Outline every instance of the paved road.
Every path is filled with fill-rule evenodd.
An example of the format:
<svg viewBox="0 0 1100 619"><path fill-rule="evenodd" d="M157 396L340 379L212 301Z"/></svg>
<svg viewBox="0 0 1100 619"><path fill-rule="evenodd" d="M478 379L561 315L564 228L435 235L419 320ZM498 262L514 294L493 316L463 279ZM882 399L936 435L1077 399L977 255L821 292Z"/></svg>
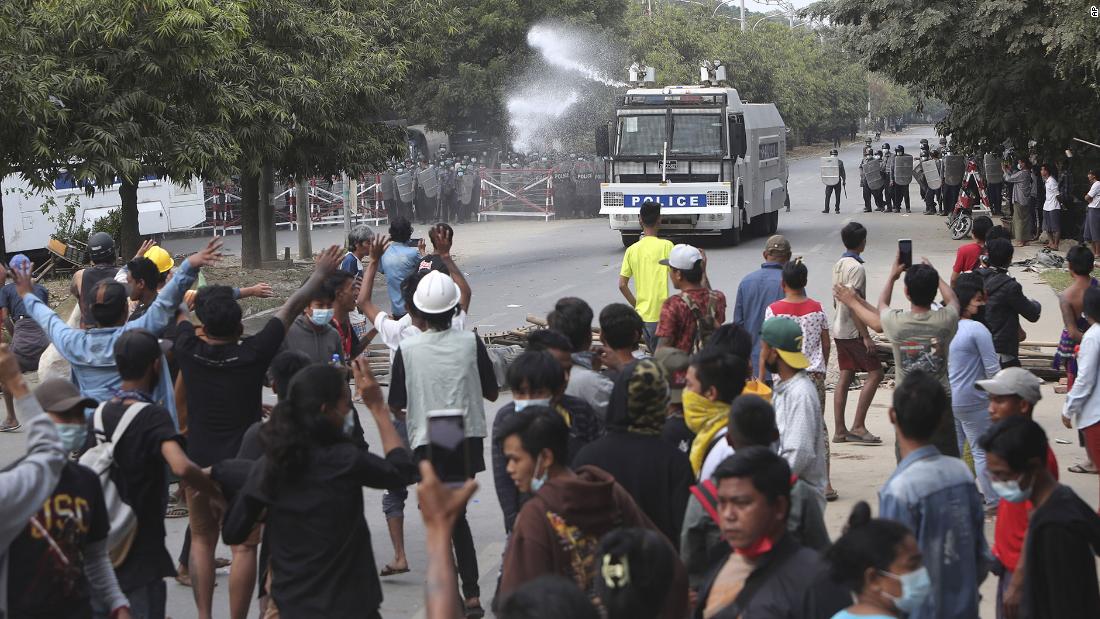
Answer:
<svg viewBox="0 0 1100 619"><path fill-rule="evenodd" d="M468 276L474 291L470 320L484 332L521 326L528 313L545 315L559 296L584 297L597 311L605 304L622 300L615 285L623 251L617 234L609 230L605 220L573 220L553 222L522 220L456 225L456 258ZM791 242L796 255L805 255L811 272L809 294L823 302L829 298L829 271L832 261L843 251L838 230L852 218L869 227L869 289L877 293L885 277L885 266L895 255L897 238L913 238L915 256L928 256L945 273L949 268L958 243L950 240L940 217L863 214L857 168L862 144L852 144L841 150L852 185L838 215L821 213L823 194L816 157L791 163L792 212L781 214L779 229ZM832 478L842 497L826 511L829 528L836 536L854 501L862 499L875 503L876 492L894 468L892 433L885 415L891 392L883 389L874 404L868 427L887 442L881 447L834 446ZM478 548L485 605L489 604L503 548L503 524L488 472L477 477L482 487L469 508L470 521ZM422 604L424 571L423 532L413 499L407 507L406 533L412 573L384 580L383 615L388 618L417 617ZM763 239L747 237L738 248L709 248L711 282L732 298L738 281L760 263ZM381 492L365 490L365 504L378 566L393 556L381 510ZM1055 340L1059 329L1053 297L1030 278L1024 285L1050 307L1043 321L1034 330L1035 339ZM169 581L169 614L177 619L195 616L190 590ZM24 438L20 435L0 435L0 460L9 461L22 452ZM884 138L915 153L920 137L934 138L930 128ZM1091 504L1097 501L1095 477L1072 475L1070 481ZM215 617L227 617L228 577L221 574L215 596ZM1052 438L1076 438L1057 423L1055 402L1043 403L1051 409L1044 422ZM168 548L175 554L180 549L185 521L169 520ZM314 247L341 242L340 229L314 230ZM198 238L164 243L173 253L192 251L204 242ZM1065 465L1075 460L1081 451L1074 445L1053 445ZM295 233L279 233L279 247L290 246L295 251ZM239 251L239 237L229 237L225 243L231 251ZM506 393L497 404L486 407L490 418L507 399ZM373 446L381 443L373 430L367 436ZM921 211L913 186L914 210ZM988 582L982 592L991 594ZM899 305L902 293L894 295ZM228 557L227 548L218 553Z"/></svg>

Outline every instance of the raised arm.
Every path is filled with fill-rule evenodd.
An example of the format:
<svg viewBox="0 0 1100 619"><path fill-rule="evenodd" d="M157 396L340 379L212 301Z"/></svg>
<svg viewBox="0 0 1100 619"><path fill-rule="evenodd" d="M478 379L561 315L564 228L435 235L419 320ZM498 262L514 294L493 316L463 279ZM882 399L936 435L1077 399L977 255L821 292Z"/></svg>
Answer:
<svg viewBox="0 0 1100 619"><path fill-rule="evenodd" d="M939 279L939 291L945 305L954 309L956 313L960 313L960 308L958 299L950 285L940 276ZM932 266L931 262L926 258L922 258L922 263L928 266Z"/></svg>
<svg viewBox="0 0 1100 619"><path fill-rule="evenodd" d="M221 248L222 244L221 238L215 238L202 250L193 254L183 261L171 279L160 292L146 313L137 319L125 324L123 329L145 329L159 336L176 316L177 309L183 299L184 294L194 282L200 269L204 266L216 265L222 258Z"/></svg>
<svg viewBox="0 0 1100 619"><path fill-rule="evenodd" d="M275 315L283 323L285 328L289 328L298 315L307 307L312 299L320 292L323 281L326 277L337 270L344 250L338 245L331 245L316 257L314 271L303 286L293 293Z"/></svg>
<svg viewBox="0 0 1100 619"><path fill-rule="evenodd" d="M878 303L878 312L880 313L890 308L892 300L892 292L896 282L904 271L905 267L899 260L895 259L894 263L891 268L891 272L888 280L880 296ZM864 322L871 326L869 322Z"/></svg>
<svg viewBox="0 0 1100 619"><path fill-rule="evenodd" d="M866 332L867 328L877 332L882 333L881 314L871 304L857 294L855 290L848 286L838 283L834 288L834 295L837 301L848 307L857 326L862 328L861 332L866 340L869 336Z"/></svg>
<svg viewBox="0 0 1100 619"><path fill-rule="evenodd" d="M9 272L15 281L17 294L21 297L28 315L45 331L59 353L68 360L69 346L70 342L79 337L83 337L84 331L71 327L33 293L32 269L34 264L28 264L22 269L14 268Z"/></svg>
<svg viewBox="0 0 1100 619"><path fill-rule="evenodd" d="M378 314L384 311L373 302L373 284L379 270L381 258L389 241L388 235L376 235L370 240L369 259L360 287L356 303L358 308L366 317L369 323L373 325Z"/></svg>
<svg viewBox="0 0 1100 619"><path fill-rule="evenodd" d="M454 524L477 489L477 481L469 480L460 488L454 489L446 487L438 478L431 464L426 461L420 461L421 482L417 490L417 496L421 507L420 512L425 524L427 544L427 584L425 588L426 619L452 619L457 616L454 602L459 596L452 551L452 535Z"/></svg>
<svg viewBox="0 0 1100 619"><path fill-rule="evenodd" d="M472 291L461 270L452 259L451 250L453 243L453 230L444 224L438 224L429 231L429 235L436 253L448 268L452 279L459 288L460 292L460 299L459 304L463 311L468 311L472 295Z"/></svg>

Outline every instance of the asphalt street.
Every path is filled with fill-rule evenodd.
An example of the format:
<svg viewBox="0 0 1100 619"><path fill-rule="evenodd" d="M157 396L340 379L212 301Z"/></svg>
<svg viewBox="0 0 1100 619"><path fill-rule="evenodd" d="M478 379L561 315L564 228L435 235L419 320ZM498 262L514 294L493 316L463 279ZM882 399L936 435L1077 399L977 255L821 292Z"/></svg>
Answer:
<svg viewBox="0 0 1100 619"><path fill-rule="evenodd" d="M526 314L545 315L560 296L576 296L587 300L597 313L604 305L622 300L616 284L623 251L618 234L610 230L605 219L552 221L518 220L455 225L454 256L474 288L469 324L487 333L524 325ZM862 141L841 149L849 180L840 215L821 213L824 192L816 156L790 162L791 213L781 213L778 231L790 240L795 255L804 256L810 271L809 295L821 301L831 315L830 275L832 262L844 251L838 231L850 220L858 220L870 230L866 256L869 274L868 290L878 294L900 238L912 238L915 257L927 256L942 273L948 273L959 242L951 240L941 217L922 216L916 186L909 186L915 215L863 214L858 171ZM876 492L894 469L893 434L886 416L891 390L879 390L868 423L871 430L885 439L881 447L833 446L832 479L842 498L827 509L826 520L835 538L854 502L861 499L877 504ZM385 598L381 611L385 618L422 617L425 560L424 535L413 492L406 509L406 534L411 572L382 580ZM478 550L484 606L490 604L504 546L503 520L493 490L491 472L478 475L481 487L469 507L469 518ZM726 292L732 309L736 286L743 276L759 267L764 239L748 237L737 247L707 247L709 276L714 287ZM366 510L377 565L380 569L393 555L381 509L381 491L364 490ZM1029 329L1037 339L1056 340L1060 323L1051 291L1032 276L1020 279L1029 293L1040 299L1048 310L1038 326ZM1053 401L1041 420L1051 436L1073 440L1073 445L1053 445L1064 467L1079 458L1075 433L1061 429ZM195 616L190 589L168 581L169 615L178 619ZM933 130L924 126L901 135L887 134L882 139L916 153L920 137L935 138ZM22 454L24 435L0 435L0 461L8 462ZM1069 474L1069 481L1090 504L1097 504L1096 477ZM228 574L222 569L215 594L215 617L228 617ZM342 242L342 229L326 228L313 230L313 248ZM167 546L173 555L179 552L186 520L169 520ZM188 253L202 246L204 239L178 239L163 243L173 253ZM287 231L278 234L278 246L296 251L296 233ZM983 587L983 616L992 616L990 579ZM488 421L510 397L505 393L497 403L487 406ZM228 252L240 251L239 236L225 239ZM380 444L376 430L368 426L368 441L375 446ZM903 306L901 290L895 294L895 307ZM228 548L220 548L219 556L229 557ZM1061 401L1048 387L1043 393ZM831 410L825 413L831 427ZM414 237L425 233L417 227Z"/></svg>

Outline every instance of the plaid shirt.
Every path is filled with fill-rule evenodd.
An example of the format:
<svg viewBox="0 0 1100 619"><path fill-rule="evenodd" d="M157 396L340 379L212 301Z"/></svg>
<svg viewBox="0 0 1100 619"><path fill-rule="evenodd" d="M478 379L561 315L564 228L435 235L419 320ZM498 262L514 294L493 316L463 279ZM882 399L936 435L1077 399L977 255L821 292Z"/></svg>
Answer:
<svg viewBox="0 0 1100 619"><path fill-rule="evenodd" d="M687 304L679 294L664 300L656 333L657 337L668 338L669 344L685 352L691 353L697 325L697 321ZM700 288L680 293L689 295L703 314L709 310L711 292L715 298L715 325L719 326L725 322L727 302L723 292Z"/></svg>

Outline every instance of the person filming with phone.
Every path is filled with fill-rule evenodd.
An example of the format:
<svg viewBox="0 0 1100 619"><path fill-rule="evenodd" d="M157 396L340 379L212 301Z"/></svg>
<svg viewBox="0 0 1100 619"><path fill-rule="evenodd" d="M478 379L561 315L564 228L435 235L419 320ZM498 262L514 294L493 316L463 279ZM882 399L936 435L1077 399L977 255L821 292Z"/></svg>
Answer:
<svg viewBox="0 0 1100 619"><path fill-rule="evenodd" d="M892 267L890 276L881 294L876 308L862 298L850 287L839 285L834 288L834 295L839 302L844 303L859 320L876 332L886 334L891 341L898 383L904 380L907 373L917 369L927 372L939 380L946 393L952 393L948 374L948 352L959 323L959 307L957 297L949 286L925 258L920 264L912 264L912 241L900 240L897 260ZM942 454L959 457L953 416L948 398L947 407L930 441ZM910 309L890 309L895 282L904 275L904 293L910 302ZM942 297L942 305L933 309L937 289Z"/></svg>

